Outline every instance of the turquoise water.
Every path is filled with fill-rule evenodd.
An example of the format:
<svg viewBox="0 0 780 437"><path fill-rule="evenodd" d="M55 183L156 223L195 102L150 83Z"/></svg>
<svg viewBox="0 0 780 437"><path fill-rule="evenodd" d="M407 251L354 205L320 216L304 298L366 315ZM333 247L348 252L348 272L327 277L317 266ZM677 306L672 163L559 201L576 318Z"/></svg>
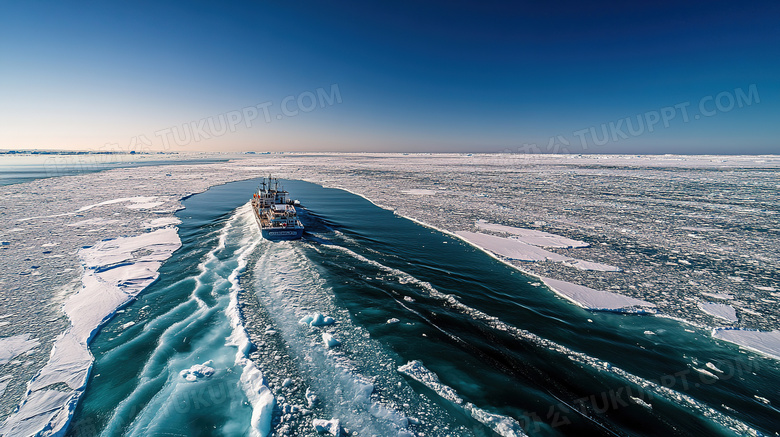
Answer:
<svg viewBox="0 0 780 437"><path fill-rule="evenodd" d="M311 420L337 418L352 435L521 435L743 435L751 428L770 434L778 430L780 394L773 388L780 376L776 362L710 339L708 331L660 317L588 312L563 301L528 277L454 238L392 214L355 195L298 181L287 181L284 186L303 204L299 214L308 231L302 241L272 243L262 240L245 204L258 181L243 181L216 187L185 200L186 209L179 212L182 247L161 267L159 280L101 330L90 347L96 359L88 386L69 429L69 435L249 435L253 410L240 383L239 348L229 339L234 332L228 312L231 298L239 298L243 323L255 347L248 352L277 399L271 423L274 435L316 435ZM459 403L396 369L412 361L419 361L464 401ZM214 375L189 382L179 372L203 362L215 369ZM319 313L336 319L333 325L314 328L298 323L303 316ZM329 349L322 342L322 333L332 334L342 344ZM306 393L318 399L309 406Z"/></svg>

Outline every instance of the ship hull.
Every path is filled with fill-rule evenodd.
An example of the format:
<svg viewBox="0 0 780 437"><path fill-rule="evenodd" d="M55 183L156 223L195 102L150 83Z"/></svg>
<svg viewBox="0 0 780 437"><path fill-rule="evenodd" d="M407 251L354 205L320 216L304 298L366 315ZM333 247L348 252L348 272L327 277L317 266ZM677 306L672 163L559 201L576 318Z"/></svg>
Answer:
<svg viewBox="0 0 780 437"><path fill-rule="evenodd" d="M281 228L261 228L261 233L263 237L268 240L274 241L281 240L293 240L302 238L304 228L295 229Z"/></svg>
<svg viewBox="0 0 780 437"><path fill-rule="evenodd" d="M287 240L293 240L302 238L304 229L303 227L297 228L290 228L282 227L284 228L272 227L263 227L259 211L254 207L254 216L257 224L261 231L262 238L272 241Z"/></svg>

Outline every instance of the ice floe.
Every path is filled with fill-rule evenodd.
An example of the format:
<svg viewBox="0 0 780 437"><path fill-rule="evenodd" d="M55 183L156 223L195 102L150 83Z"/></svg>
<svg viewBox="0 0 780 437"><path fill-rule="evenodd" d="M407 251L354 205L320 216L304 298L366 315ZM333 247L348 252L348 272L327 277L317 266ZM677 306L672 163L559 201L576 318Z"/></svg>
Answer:
<svg viewBox="0 0 780 437"><path fill-rule="evenodd" d="M338 346L342 343L331 334L327 333L323 333L322 338L323 342L327 348L333 348Z"/></svg>
<svg viewBox="0 0 780 437"><path fill-rule="evenodd" d="M318 327L330 325L336 322L334 318L318 313L313 313L315 314L308 315L300 319L299 323L307 325L314 327Z"/></svg>
<svg viewBox="0 0 780 437"><path fill-rule="evenodd" d="M557 294L574 303L584 308L592 310L624 312L637 313L654 313L655 304L642 300L606 291L598 290L564 281L547 278L542 278L543 282L552 290Z"/></svg>
<svg viewBox="0 0 780 437"><path fill-rule="evenodd" d="M2 396L6 388L10 381L13 377L10 375L4 375L0 376L0 397Z"/></svg>
<svg viewBox="0 0 780 437"><path fill-rule="evenodd" d="M149 228L155 228L169 226L177 225L181 223L181 220L175 217L164 217L158 218L144 223L142 227Z"/></svg>
<svg viewBox="0 0 780 437"><path fill-rule="evenodd" d="M514 238L528 244L543 247L568 248L581 248L590 246L585 242L542 231L531 229L514 227L490 223L480 220L476 222L477 228L490 231L510 234L514 235Z"/></svg>
<svg viewBox="0 0 780 437"><path fill-rule="evenodd" d="M717 299L730 300L734 298L734 296L729 294L717 293L701 292L702 295L712 298Z"/></svg>
<svg viewBox="0 0 780 437"><path fill-rule="evenodd" d="M622 270L617 267L601 263L594 262L581 260L574 260L565 263L574 267L581 270L601 271L608 272L617 272Z"/></svg>
<svg viewBox="0 0 780 437"><path fill-rule="evenodd" d="M85 212L97 207L116 204L122 203L126 203L128 208L135 209L139 209L132 206L139 205L145 205L150 203L154 201L158 197L154 196L137 196L135 197L128 197L113 199L98 203L89 205L80 208L75 212Z"/></svg>
<svg viewBox="0 0 780 437"><path fill-rule="evenodd" d="M503 237L466 231L456 231L455 235L480 248L501 256L509 260L526 261L530 262L537 261L549 261L562 262L567 265L574 267L580 270L592 270L610 272L621 271L618 267L600 263L581 260L551 252L531 243L525 242L525 238L513 237ZM546 247L563 247L549 245Z"/></svg>
<svg viewBox="0 0 780 437"><path fill-rule="evenodd" d="M762 331L738 329L717 328L712 331L712 337L731 342L744 348L776 359L780 359L780 330L768 331L770 332Z"/></svg>
<svg viewBox="0 0 780 437"><path fill-rule="evenodd" d="M334 436L339 436L343 433L339 420L337 419L326 420L322 419L316 419L316 418L312 420L312 424L315 430L319 433L325 433L330 434Z"/></svg>
<svg viewBox="0 0 780 437"><path fill-rule="evenodd" d="M571 258L554 253L516 239L502 237L485 234L466 231L456 231L456 235L475 245L511 260L530 261L567 261Z"/></svg>
<svg viewBox="0 0 780 437"><path fill-rule="evenodd" d="M737 322L738 320L735 309L731 306L726 304L713 303L709 302L701 302L697 305L703 312L730 322Z"/></svg>
<svg viewBox="0 0 780 437"><path fill-rule="evenodd" d="M214 375L215 369L210 365L213 365L211 361L207 361L202 364L196 364L187 369L180 371L180 376L186 380L190 382L194 382L200 379L204 378L208 378Z"/></svg>
<svg viewBox="0 0 780 437"><path fill-rule="evenodd" d="M244 391L252 408L251 427L253 436L263 437L269 435L271 428L271 423L273 416L273 410L276 404L275 397L265 383L262 373L250 360L246 360L240 379Z"/></svg>
<svg viewBox="0 0 780 437"><path fill-rule="evenodd" d="M37 339L30 339L30 334L21 334L13 336L0 338L0 365L6 364L15 357L22 354L40 345Z"/></svg>

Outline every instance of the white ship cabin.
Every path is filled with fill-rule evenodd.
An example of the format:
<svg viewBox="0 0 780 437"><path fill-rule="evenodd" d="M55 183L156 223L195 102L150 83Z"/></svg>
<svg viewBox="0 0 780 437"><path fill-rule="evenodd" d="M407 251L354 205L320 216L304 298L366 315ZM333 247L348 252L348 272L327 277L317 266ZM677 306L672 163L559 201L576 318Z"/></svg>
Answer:
<svg viewBox="0 0 780 437"><path fill-rule="evenodd" d="M298 221L295 209L292 205L284 204L274 204L271 209L270 220L272 227L285 227L289 226L292 227L297 225Z"/></svg>
<svg viewBox="0 0 780 437"><path fill-rule="evenodd" d="M284 204L288 203L288 192L286 191L277 191L275 192L275 196L274 203L277 204Z"/></svg>

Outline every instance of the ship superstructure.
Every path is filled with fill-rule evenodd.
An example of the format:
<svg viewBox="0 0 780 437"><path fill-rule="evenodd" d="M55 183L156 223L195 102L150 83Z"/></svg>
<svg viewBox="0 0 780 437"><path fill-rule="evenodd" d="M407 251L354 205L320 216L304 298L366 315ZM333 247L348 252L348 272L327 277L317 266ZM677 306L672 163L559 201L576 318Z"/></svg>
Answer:
<svg viewBox="0 0 780 437"><path fill-rule="evenodd" d="M289 197L289 193L280 187L278 179L270 177L264 178L258 190L253 196L252 203L253 213L264 238L270 240L285 240L300 239L303 234L304 227L298 218L294 203Z"/></svg>

